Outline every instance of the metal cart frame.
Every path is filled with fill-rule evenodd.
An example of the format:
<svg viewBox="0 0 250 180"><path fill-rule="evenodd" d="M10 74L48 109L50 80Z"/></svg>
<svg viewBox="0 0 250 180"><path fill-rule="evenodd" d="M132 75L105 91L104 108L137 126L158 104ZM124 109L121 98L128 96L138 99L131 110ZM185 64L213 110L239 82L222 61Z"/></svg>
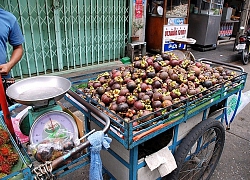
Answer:
<svg viewBox="0 0 250 180"><path fill-rule="evenodd" d="M160 116L147 121L147 124L151 123L152 125L136 133L132 133L137 127L133 127L132 123L124 123L124 128L111 117L111 129L109 133L114 139L110 148L107 153L103 154L104 168L112 179L124 179L137 180L139 176L138 174L141 169L145 168L146 164L145 159L138 159L139 153L138 147L142 144L162 133L172 129L173 133L172 141L167 145L174 155L177 148L181 143L183 139L198 123L207 120L209 116L224 123L225 119L226 109L225 105L228 97L239 92L244 88L247 75L241 67L226 64L212 60L200 59L199 61L213 65L221 65L227 67L227 68L236 70L240 74L236 77L232 86L227 86L227 84L222 84L219 88L210 90L211 92L198 99L185 101L187 102L164 116ZM69 93L66 99L85 115L85 126L88 128L96 128L104 126L102 122L94 118L89 118L89 115L84 107L81 106L76 102L84 99L90 103L95 104L97 108L104 108L97 103L96 103L74 87L74 85L85 82L95 77L102 72L97 73L69 78L73 84L73 90L75 93ZM189 124L190 119L195 119L187 131L180 135L179 133L181 124ZM218 109L213 112L209 112L210 108L219 104L220 103L224 103L223 109ZM107 158L107 162L113 158L115 164L111 167L107 167L105 160L105 156ZM124 177L120 171L116 172L118 167L123 167ZM229 123L226 118L226 124L229 128L232 119ZM119 178L113 176L114 172ZM142 175L146 172L144 170L140 175ZM143 122L141 126L146 125ZM238 111L236 107L235 112ZM74 94L78 93L78 95Z"/></svg>
<svg viewBox="0 0 250 180"><path fill-rule="evenodd" d="M247 76L243 69L237 66L229 65L211 60L202 59L199 60L211 64L219 64L235 70L240 74L235 77L233 84L220 84L220 86L214 89L210 89L207 94L200 98L190 99L179 105L179 107L161 116L156 117L135 127L130 123L120 124L112 118L108 118L105 114L101 112L98 108L103 108L97 103L93 101L77 90L74 86L79 83L86 82L90 79L95 77L101 72L70 78L73 85L72 89L65 94L65 99L84 114L86 131L90 131L92 127L98 127L112 136L113 140L111 147L103 156L111 157L117 161L121 165L126 168L127 177L123 177L126 179L134 180L138 179L139 173L147 172L145 160L143 158L139 159L139 146L145 143L151 139L167 131L171 130L172 134L172 139L168 144L169 149L171 150L173 154L176 154L177 147L180 147L184 136L197 127L199 122L203 122L207 121L209 115L218 120L225 121L224 117L226 112L226 107L224 106L216 115L210 114L209 109L219 103L225 103L228 97L236 93L240 93L244 88ZM50 164L52 176L57 174L57 177L61 177L74 171L88 164L88 161L82 162L73 168L69 167L76 164L89 156L89 153L85 154L68 164L58 168L59 164L69 157L81 151L89 146L89 142L87 141L72 150L67 154L51 162ZM27 167L2 179L7 179L23 173L23 179L37 179L45 175L39 171L39 174L35 173L37 169L46 168L46 164L35 168L31 162ZM103 169L112 179L116 179L110 168L106 166L104 161ZM189 123L190 125L187 131L180 135L181 126ZM24 149L24 152L20 152L24 160L29 157L25 153L25 149L21 146L19 146L20 149ZM147 125L147 127L135 133L133 131L138 128ZM4 120L6 121L6 113L3 113ZM226 124L229 126L232 121L228 122L226 119ZM123 176L122 171L117 172ZM0 105L4 105L2 101ZM111 126L109 120L109 119L111 119ZM14 139L12 143L16 143ZM126 153L125 156L121 153ZM193 119L194 121L190 124L190 123Z"/></svg>

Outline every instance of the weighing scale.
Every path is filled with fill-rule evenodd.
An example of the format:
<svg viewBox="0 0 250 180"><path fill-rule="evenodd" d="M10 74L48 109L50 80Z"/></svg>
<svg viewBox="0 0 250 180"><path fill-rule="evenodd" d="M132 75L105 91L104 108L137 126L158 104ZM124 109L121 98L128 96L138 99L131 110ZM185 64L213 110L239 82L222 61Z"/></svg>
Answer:
<svg viewBox="0 0 250 180"><path fill-rule="evenodd" d="M30 144L42 142L45 138L63 138L69 135L69 134L73 137L73 141L78 139L78 130L77 125L73 117L67 113L63 111L61 106L56 103L56 101L60 100L64 95L71 87L71 83L69 80L62 77L52 76L36 76L38 77L33 77L22 80L12 85L6 90L6 94L11 98L17 102L24 105L31 106L25 114L24 114L19 123L20 129L23 134L29 136Z"/></svg>

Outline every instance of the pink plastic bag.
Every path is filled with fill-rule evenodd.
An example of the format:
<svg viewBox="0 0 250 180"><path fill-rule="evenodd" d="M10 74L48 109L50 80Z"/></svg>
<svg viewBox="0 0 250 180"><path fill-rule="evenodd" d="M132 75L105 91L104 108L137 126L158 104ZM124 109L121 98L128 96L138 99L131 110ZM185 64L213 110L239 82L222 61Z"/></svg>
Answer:
<svg viewBox="0 0 250 180"><path fill-rule="evenodd" d="M29 141L29 136L24 135L20 130L19 125L19 123L20 119L14 118L13 117L11 118L14 130L14 131L16 135L19 139L21 143L25 143Z"/></svg>

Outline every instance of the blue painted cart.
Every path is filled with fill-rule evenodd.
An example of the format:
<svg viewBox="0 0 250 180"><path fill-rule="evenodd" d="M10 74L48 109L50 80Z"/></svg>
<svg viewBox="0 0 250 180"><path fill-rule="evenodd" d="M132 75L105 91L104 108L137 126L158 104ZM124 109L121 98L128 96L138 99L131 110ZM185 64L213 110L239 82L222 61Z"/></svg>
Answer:
<svg viewBox="0 0 250 180"><path fill-rule="evenodd" d="M171 111L163 113L163 110L158 111L130 122L128 122L113 113L90 97L77 87L80 84L86 83L90 80L96 79L97 75L104 72L101 72L73 77L68 79L72 82L72 90L67 94L66 99L85 115L85 126L87 130L101 128L105 123L90 115L86 108L78 102L85 101L93 105L98 109L109 115L111 119L111 128L108 133L113 139L110 149L102 154L103 168L112 179L126 180L147 179L200 179L201 177L206 180L210 178L220 158L223 149L225 138L225 130L223 124L225 121L228 129L234 117L230 120L226 119L227 110L226 105L228 97L234 94L241 93L245 85L247 75L241 67L230 65L215 61L204 59L199 59L210 66L222 66L237 73L234 78L214 86L203 92L201 97L197 94L174 105ZM176 160L177 168L172 173L162 178L157 169L150 171L145 161L145 157L165 147L169 147ZM133 126L133 121L142 121L139 125ZM236 107L234 115L238 111ZM238 107L240 96L239 96L237 106ZM152 116L155 118L147 119Z"/></svg>
<svg viewBox="0 0 250 180"><path fill-rule="evenodd" d="M77 88L79 84L86 83L91 79L95 79L101 72L73 77L68 79L72 82L72 89L65 94L65 99L84 114L86 131L93 129L103 129L113 139L110 150L102 152L103 170L111 179L127 179L131 180L142 179L176 179L180 178L187 179L209 179L213 172L218 162L222 152L225 139L225 130L222 123L225 121L228 129L232 120L226 120L226 102L228 97L239 92L239 99L241 92L244 88L247 75L241 67L225 64L211 60L202 59L199 60L212 66L222 66L237 73L234 78L212 87L202 94L202 96L196 95L173 105L173 110L165 113L164 109L153 113L135 120L139 121L154 115L155 117L136 126L133 126L133 122L126 122L113 114L108 118L103 112L113 113L89 97ZM72 162L63 166L60 165L64 160L89 146L89 142L87 141L60 158L48 163L37 165L33 158L28 155L25 148L19 142L12 139L13 143L21 158L19 163L22 165L19 169L3 179L40 179L38 178L51 179L55 177L59 178L65 175L73 172L89 164L89 152L72 161ZM162 178L157 169L150 171L145 161L145 157L165 147L169 148L174 156L178 167L170 174ZM3 120L6 117L0 114L0 123L7 129ZM160 115L155 116L159 111ZM110 126L109 119L112 121Z"/></svg>

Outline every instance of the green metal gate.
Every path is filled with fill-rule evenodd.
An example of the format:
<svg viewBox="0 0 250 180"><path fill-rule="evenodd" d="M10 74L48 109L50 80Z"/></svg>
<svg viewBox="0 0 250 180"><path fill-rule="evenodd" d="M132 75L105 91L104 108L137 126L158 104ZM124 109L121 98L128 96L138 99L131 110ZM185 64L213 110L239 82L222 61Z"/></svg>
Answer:
<svg viewBox="0 0 250 180"><path fill-rule="evenodd" d="M128 40L129 8L128 1L114 0L1 0L0 7L11 12L17 17L25 38L24 49L24 54L21 61L12 69L12 77L22 78L39 75L52 73L60 71L74 69L118 60L125 55L125 48ZM9 46L8 52L12 51Z"/></svg>

